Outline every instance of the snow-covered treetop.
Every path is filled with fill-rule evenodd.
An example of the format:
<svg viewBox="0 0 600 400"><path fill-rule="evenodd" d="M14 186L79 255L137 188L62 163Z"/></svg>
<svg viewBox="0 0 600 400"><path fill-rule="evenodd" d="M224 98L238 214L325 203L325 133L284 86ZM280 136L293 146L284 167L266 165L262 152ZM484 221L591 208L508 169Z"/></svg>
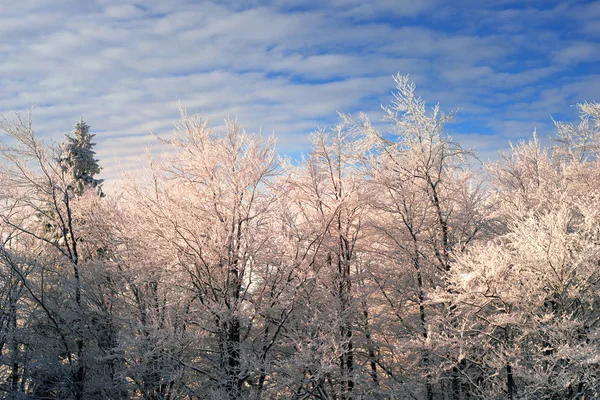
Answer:
<svg viewBox="0 0 600 400"><path fill-rule="evenodd" d="M62 152L60 160L64 170L69 172L72 176L74 183L75 191L81 194L86 186L96 188L104 181L93 178L96 174L100 173L101 169L95 156L93 148L96 144L91 141L95 135L89 132L90 126L86 124L84 120L82 119L74 125L72 136L65 134L65 140L62 145Z"/></svg>

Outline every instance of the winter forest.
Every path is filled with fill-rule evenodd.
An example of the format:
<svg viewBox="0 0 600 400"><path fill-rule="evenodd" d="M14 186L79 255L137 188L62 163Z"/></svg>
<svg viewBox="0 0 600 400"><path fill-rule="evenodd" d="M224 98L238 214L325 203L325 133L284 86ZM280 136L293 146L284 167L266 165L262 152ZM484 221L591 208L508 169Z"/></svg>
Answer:
<svg viewBox="0 0 600 400"><path fill-rule="evenodd" d="M121 189L113 194L102 190L102 161L95 158L92 130L82 119L60 145L47 144L37 137L31 115L17 114L3 118L0 172L0 397L10 399L308 399L335 400L368 399L462 400L471 399L599 399L600 393L600 104L579 104L579 123L555 122L556 132L548 145L542 145L535 134L492 163L478 158L477 153L454 142L443 128L453 115L426 105L407 76L397 75L395 94L384 110L386 130L363 114L340 114L340 124L313 134L311 151L299 160L281 158L276 151L274 138L246 133L236 120L227 121L224 130L213 130L205 120L183 112L172 137L159 139L163 155L151 157L143 170L124 175Z"/></svg>

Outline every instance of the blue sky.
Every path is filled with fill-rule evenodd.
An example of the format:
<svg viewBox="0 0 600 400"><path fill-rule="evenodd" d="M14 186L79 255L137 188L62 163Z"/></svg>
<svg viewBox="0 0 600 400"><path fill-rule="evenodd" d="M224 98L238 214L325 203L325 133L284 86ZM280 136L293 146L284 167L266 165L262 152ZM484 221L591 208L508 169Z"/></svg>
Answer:
<svg viewBox="0 0 600 400"><path fill-rule="evenodd" d="M276 133L281 153L294 154L308 150L310 131L338 122L337 112L366 111L376 122L381 116L380 105L390 102L394 73L410 74L422 96L431 104L439 103L443 110L458 110L457 120L447 131L466 147L478 149L484 159L537 128L541 137L554 133L550 116L560 119L576 119L575 102L600 100L600 1L381 0L283 1L230 0L226 1L146 0L141 2L60 0L24 0L16 2L0 1L0 113L34 107L34 128L47 139L59 141L82 116L97 134L97 153L104 167L103 178L117 177L119 168L135 167L144 156L144 148L156 141L149 133L168 134L178 117L178 101L189 111L205 115L218 127L226 116L237 117L249 132Z"/></svg>

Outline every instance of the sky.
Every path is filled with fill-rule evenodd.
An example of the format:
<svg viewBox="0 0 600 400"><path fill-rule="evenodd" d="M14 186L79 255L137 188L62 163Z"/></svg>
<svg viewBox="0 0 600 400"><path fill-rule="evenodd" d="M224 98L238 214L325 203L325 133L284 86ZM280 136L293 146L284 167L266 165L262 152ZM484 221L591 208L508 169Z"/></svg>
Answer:
<svg viewBox="0 0 600 400"><path fill-rule="evenodd" d="M247 131L276 135L280 152L295 157L310 150L310 132L339 123L338 111L348 113L366 112L375 123L382 118L381 105L390 103L395 73L410 74L419 94L432 106L438 102L442 110L458 110L455 122L446 131L465 148L475 148L483 159L492 158L510 142L529 136L535 127L542 138L554 133L551 117L570 121L578 117L574 104L584 101L600 101L600 1L492 0L321 0L229 0L225 1L147 0L136 2L96 0L0 0L0 114L33 109L33 129L46 140L60 142L76 121L83 117L96 135L96 152L104 169L101 176L110 180L139 165L148 146L159 146L153 134L168 135L179 117L178 104L209 119L218 131L226 117L237 118Z"/></svg>

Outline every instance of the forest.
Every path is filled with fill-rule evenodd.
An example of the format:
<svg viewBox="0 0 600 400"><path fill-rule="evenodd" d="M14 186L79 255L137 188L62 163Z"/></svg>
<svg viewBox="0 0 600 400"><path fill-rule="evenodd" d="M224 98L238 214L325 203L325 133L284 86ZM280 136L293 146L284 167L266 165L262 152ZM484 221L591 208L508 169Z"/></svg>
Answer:
<svg viewBox="0 0 600 400"><path fill-rule="evenodd" d="M516 144L494 161L480 160L475 152L453 141L444 128L454 115L426 105L407 76L396 75L394 96L384 109L386 131L364 114L340 114L339 125L313 133L311 151L298 160L279 156L274 138L246 133L236 120L227 120L223 129L213 130L205 119L183 112L171 137L156 139L162 155L150 156L144 168L124 174L119 190L104 191L90 127L81 119L61 144L48 144L35 134L31 114L16 114L0 119L3 136L0 154L0 393L2 399L247 399L344 400L591 399L600 397L600 103L577 104L580 118L576 123L555 122L556 132L546 146L535 135Z"/></svg>

